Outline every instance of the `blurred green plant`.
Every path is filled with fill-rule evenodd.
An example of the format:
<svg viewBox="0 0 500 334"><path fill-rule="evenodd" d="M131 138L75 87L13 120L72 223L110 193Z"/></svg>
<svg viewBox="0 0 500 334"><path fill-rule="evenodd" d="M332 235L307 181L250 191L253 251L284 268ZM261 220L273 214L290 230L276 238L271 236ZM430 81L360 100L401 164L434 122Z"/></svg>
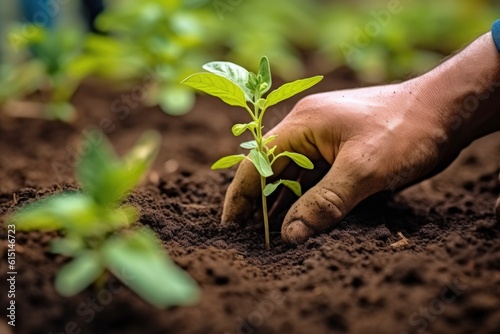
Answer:
<svg viewBox="0 0 500 334"><path fill-rule="evenodd" d="M370 83L402 79L408 75L422 73L439 63L441 59L489 29L491 22L500 15L500 6L492 0L432 0L410 1L368 0L341 1L261 0L244 1L222 0L108 0L107 10L97 19L97 26L105 33L101 35L77 33L65 27L33 34L28 40L22 33L34 29L24 26L14 34L8 34L10 43L22 48L33 50L38 59L29 60L29 65L17 56L16 61L0 66L0 83L6 88L0 94L0 102L21 98L36 91L42 92L47 105L42 114L49 118L70 119L75 115L74 109L68 102L81 79L91 74L113 80L113 86L118 89L131 88L139 81L154 75L154 79L140 94L146 105L156 105L169 114L180 115L190 110L194 105L195 97L192 91L178 83L210 59L218 58L237 63L255 72L258 70L253 58L254 54L268 54L275 62L275 73L287 80L303 75L306 67L315 72L327 72L344 65L353 69L361 80Z"/></svg>
<svg viewBox="0 0 500 334"><path fill-rule="evenodd" d="M72 121L76 116L76 111L70 100L79 85L81 80L89 74L76 67L76 60L81 54L81 50L84 38L83 34L75 30L69 29L45 29L36 25L29 26L16 26L9 34L11 38L11 47L15 49L17 56L24 55L25 62L13 62L3 65L6 76L0 80L11 86L0 98L0 102L16 99L21 99L36 91L40 93L42 108L41 117L66 121ZM29 35L23 31L30 31Z"/></svg>
<svg viewBox="0 0 500 334"><path fill-rule="evenodd" d="M145 227L132 230L127 228L139 218L138 208L123 202L127 195L147 171L157 155L161 141L160 135L153 130L143 134L134 147L121 160L116 156L110 144L105 139L86 142L84 148L86 153L80 161L76 173L77 178L82 185L83 192L55 195L21 209L8 219L8 224L14 224L18 230L26 231L37 230L48 231L53 230L62 232L65 237L52 241L52 252L74 258L57 273L55 284L57 291L64 296L72 296L82 291L93 282L100 279L108 270L148 302L159 307L188 304L195 302L199 292L194 280L174 264L165 254L160 243L152 231Z"/></svg>
<svg viewBox="0 0 500 334"><path fill-rule="evenodd" d="M304 50L314 48L314 36L316 32L316 16L322 9L313 1L291 0L281 0L269 1L265 0L237 1L212 1L213 12L219 20L213 33L216 44L221 45L226 51L221 53L218 57L240 64L244 67L254 71L258 70L254 58L254 54L265 54L274 61L275 72L283 79L290 80L304 74L304 67L301 55Z"/></svg>
<svg viewBox="0 0 500 334"><path fill-rule="evenodd" d="M42 77L43 69L42 65L38 62L33 61L25 64L5 63L0 63L0 85L2 88L0 91L0 106L8 101L21 99L34 92L40 87L40 78Z"/></svg>
<svg viewBox="0 0 500 334"><path fill-rule="evenodd" d="M281 179L270 184L266 184L266 179L273 175L272 165L281 157L288 158L302 168L313 169L314 165L306 156L293 152L283 151L275 145L271 147L267 145L277 138L277 135L269 135L263 136L263 117L268 108L310 88L323 79L322 75L287 83L269 93L266 98L262 97L270 90L272 83L272 77L268 58L264 56L261 60L257 74L253 73L238 65L230 62L209 62L202 67L208 72L196 73L182 81L185 85L202 91L206 93L219 98L229 105L242 107L248 112L252 121L245 124L235 124L232 128L233 136L239 136L248 130L255 139L242 143L241 147L250 151L248 156L242 154L227 156L220 159L212 165L212 169L222 169L229 168L247 159L253 163L260 176L262 205L265 231L265 245L268 250L270 246L269 226L267 207L267 196L271 195L281 184L289 188L298 196L302 196L301 185L297 181ZM248 105L253 106L253 111Z"/></svg>
<svg viewBox="0 0 500 334"><path fill-rule="evenodd" d="M187 113L194 105L195 97L193 92L179 84L180 80L186 76L205 61L203 57L209 53L210 44L206 37L207 26L214 18L209 12L200 8L200 1L160 0L125 0L112 2L107 10L99 16L96 23L99 29L107 33L107 35L91 35L86 42L86 54L79 61L81 68L91 68L97 75L116 80L141 80L153 71L158 79L156 83L147 87L144 102L148 105L159 105L164 112L174 115Z"/></svg>
<svg viewBox="0 0 500 334"><path fill-rule="evenodd" d="M500 8L488 0L451 0L435 1L431 0L411 1L363 1L348 3L335 2L324 6L317 16L317 34L311 36L316 39L317 52L322 55L324 70L344 64L355 70L362 81L369 82L379 82L388 80L401 79L410 74L418 74L428 70L437 65L442 58L478 37L480 33L488 31L491 24L500 14Z"/></svg>

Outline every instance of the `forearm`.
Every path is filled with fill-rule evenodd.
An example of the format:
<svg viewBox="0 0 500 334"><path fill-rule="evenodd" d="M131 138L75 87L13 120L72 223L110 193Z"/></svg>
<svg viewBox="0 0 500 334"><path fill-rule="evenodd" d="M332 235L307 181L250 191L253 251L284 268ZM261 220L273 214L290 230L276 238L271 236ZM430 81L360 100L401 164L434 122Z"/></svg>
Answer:
<svg viewBox="0 0 500 334"><path fill-rule="evenodd" d="M462 51L431 71L415 79L411 83L426 99L425 103L429 103L429 110L439 110L439 115L435 115L447 130L447 136L451 138L456 137L460 144L465 145L478 138L490 133L500 130L500 54L496 48L490 32L480 37Z"/></svg>

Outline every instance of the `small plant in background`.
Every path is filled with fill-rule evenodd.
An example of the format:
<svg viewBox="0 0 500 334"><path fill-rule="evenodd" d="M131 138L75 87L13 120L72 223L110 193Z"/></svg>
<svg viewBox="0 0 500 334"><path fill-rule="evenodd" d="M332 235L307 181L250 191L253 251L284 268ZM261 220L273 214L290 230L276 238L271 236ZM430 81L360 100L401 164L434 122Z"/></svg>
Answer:
<svg viewBox="0 0 500 334"><path fill-rule="evenodd" d="M87 142L85 146L86 155L82 158L77 168L76 175L83 188L83 192L69 193L52 196L23 208L9 218L9 224L14 224L18 230L60 231L65 237L53 241L51 245L52 251L73 258L57 274L55 284L57 291L64 296L72 296L83 290L93 282L101 279L108 270L148 302L158 307L187 304L196 301L199 292L197 286L191 277L177 267L166 255L154 233L147 228L127 229L140 216L137 208L123 202L129 192L137 184L153 162L159 150L161 138L157 132L149 131L144 134L133 148L121 160L116 156L109 143L105 139L99 143Z"/></svg>
<svg viewBox="0 0 500 334"><path fill-rule="evenodd" d="M21 103L19 108L13 110L19 110L19 116L30 117L40 117L50 119L58 119L64 121L72 121L76 116L76 111L70 100L80 83L89 73L82 68L77 66L76 60L81 54L81 47L84 38L82 34L74 30L64 28L54 29L47 29L34 25L23 28L31 31L29 37L20 37L16 39L15 47L26 54L30 53L31 57L23 64L17 66L16 72L21 73L22 77L11 80L15 84L14 88L20 85L26 89L8 93L4 100L24 99L27 95L36 91L40 93L40 103ZM16 35L16 29L13 29L12 35L25 36L20 33ZM23 67L31 68L28 74ZM16 116L16 112L10 110L11 115ZM29 80L29 85L23 84Z"/></svg>
<svg viewBox="0 0 500 334"><path fill-rule="evenodd" d="M313 163L302 154L292 152L282 151L275 145L270 145L278 135L263 136L263 128L262 123L265 112L268 108L301 92L313 86L323 79L321 75L288 83L269 93L266 98L262 97L271 89L272 80L269 62L267 57L263 57L260 62L259 71L255 74L238 65L228 62L211 62L202 67L209 72L196 73L185 79L183 83L191 87L217 97L229 105L242 107L250 114L251 122L244 124L235 124L232 128L232 133L238 137L246 131L251 133L254 140L242 143L241 147L250 150L249 155L240 154L228 156L220 159L212 165L212 169L219 169L232 167L246 158L251 161L260 175L260 179L262 194L262 202L265 232L265 242L266 248L270 248L269 227L266 197L273 193L279 185L283 185L291 189L297 196L301 196L301 187L298 182L290 180L281 180L268 184L265 180L273 175L272 165L281 157L287 157L301 167L308 169L314 169ZM253 108L249 108L249 103Z"/></svg>
<svg viewBox="0 0 500 334"><path fill-rule="evenodd" d="M398 2L391 3L384 0L371 0L359 2L340 2L336 1L316 7L315 24L307 28L309 36L315 39L314 50L322 61L317 64L326 70L345 64L355 71L359 78L364 82L379 83L383 81L398 80L411 74L422 73L439 64L443 57L471 42L477 37L478 32L488 30L491 24L500 14L500 8L489 1L447 0L438 1L430 0L413 1L405 4ZM314 33L310 32L314 27L318 28Z"/></svg>
<svg viewBox="0 0 500 334"><path fill-rule="evenodd" d="M19 100L24 98L28 95L33 93L38 89L40 74L43 70L42 66L36 62L30 62L26 64L21 64L11 61L9 62L4 62L0 64L0 85L2 88L0 91L0 106L1 106L10 101ZM14 112L11 116L16 116Z"/></svg>
<svg viewBox="0 0 500 334"><path fill-rule="evenodd" d="M97 75L114 80L140 80L154 72L157 84L147 88L142 97L145 104L151 106L158 106L166 113L172 115L181 115L191 110L195 101L195 94L178 82L210 58L204 56L211 47L206 32L211 30L206 27L213 19L213 15L200 7L205 0L175 1L153 0L125 0L112 3L97 19L96 23L100 30L108 33L108 35L92 35L87 39L84 58L80 59L81 66L92 68Z"/></svg>
<svg viewBox="0 0 500 334"><path fill-rule="evenodd" d="M258 69L253 55L266 54L273 62L273 72L283 79L288 80L302 76L305 70L301 55L305 50L316 50L317 46L313 44L317 26L317 18L324 8L324 3L319 6L313 1L291 0L282 0L222 1L212 1L211 6L219 21L215 27L214 34L215 43L224 47L225 52L220 53L220 58L227 59L248 69L257 71ZM299 29L289 29L293 26L302 28ZM266 9L256 11L256 8Z"/></svg>

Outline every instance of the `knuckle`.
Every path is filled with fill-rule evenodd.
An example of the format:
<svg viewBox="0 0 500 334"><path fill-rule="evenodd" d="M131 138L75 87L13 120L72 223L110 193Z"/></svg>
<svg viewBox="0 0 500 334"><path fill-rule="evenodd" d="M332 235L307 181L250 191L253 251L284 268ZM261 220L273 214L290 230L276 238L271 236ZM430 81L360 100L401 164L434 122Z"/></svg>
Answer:
<svg viewBox="0 0 500 334"><path fill-rule="evenodd" d="M392 168L387 165L387 160L382 158L377 158L364 165L358 167L356 172L357 174L358 183L364 185L363 189L366 194L372 194L384 190L391 190L394 188L400 187L393 182L400 182L402 177L407 178L411 171L406 172L402 174L391 172Z"/></svg>
<svg viewBox="0 0 500 334"><path fill-rule="evenodd" d="M333 190L325 188L321 188L316 195L316 203L319 209L319 213L328 217L323 217L325 222L329 226L332 221L336 222L342 219L346 216L347 212L345 201L339 193Z"/></svg>
<svg viewBox="0 0 500 334"><path fill-rule="evenodd" d="M375 186L379 183L379 181L385 178L387 160L383 153L381 151L377 146L365 145L360 148L353 148L343 164L344 172L346 172L349 180L355 180L357 184L365 184L363 185L371 184Z"/></svg>
<svg viewBox="0 0 500 334"><path fill-rule="evenodd" d="M295 106L289 115L293 115L294 117L307 115L311 115L311 113L314 113L318 111L322 102L322 100L319 96L319 94L313 94L305 97L300 100L299 101Z"/></svg>
<svg viewBox="0 0 500 334"><path fill-rule="evenodd" d="M312 128L323 128L319 125L323 125L328 123L325 118L326 116L325 110L327 110L324 99L319 96L321 94L314 94L302 98L293 108L281 124L283 128L289 129L295 133L300 133L304 134L309 132Z"/></svg>

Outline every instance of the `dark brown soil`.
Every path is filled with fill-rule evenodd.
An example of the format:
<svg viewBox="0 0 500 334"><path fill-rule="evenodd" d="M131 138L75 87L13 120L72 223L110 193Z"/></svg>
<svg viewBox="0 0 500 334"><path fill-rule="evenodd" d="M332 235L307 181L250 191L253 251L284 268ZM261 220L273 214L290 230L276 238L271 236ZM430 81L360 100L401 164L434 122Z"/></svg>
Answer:
<svg viewBox="0 0 500 334"><path fill-rule="evenodd" d="M499 172L500 134L490 136L475 143L443 174L393 196L382 196L366 201L336 228L297 247L289 247L281 243L278 230L272 236L273 248L269 251L263 250L263 229L256 220L241 228L222 228L219 223L224 192L231 179L232 172L211 172L208 165L221 156L235 151L237 141L231 137L230 128L235 121L244 121L246 113L225 107L211 98L200 98L194 111L184 117L172 118L156 109L137 107L122 121L110 106L121 94L110 94L108 89L94 83L84 85L74 97L82 118L74 125L35 120L0 119L0 211L2 224L6 215L23 204L51 193L75 187L72 170L78 139L86 126L104 124L107 117L113 125L107 127L110 138L120 152L125 151L144 129L157 128L164 136L162 152L148 181L130 197L143 208L140 223L154 228L175 261L192 275L201 286L203 295L198 305L161 310L151 307L125 287L92 287L72 298L63 298L53 290L54 275L66 259L49 253L47 247L53 235L17 232L16 330L6 325L6 228L2 225L0 274L1 284L0 306L1 312L0 333L398 333L500 333L500 226L494 222L493 205L500 190L496 178ZM356 84L345 70L330 75L316 91L351 87ZM294 104L288 103L277 108L269 116L269 123L276 124ZM409 246L395 250L389 245L399 240L397 232L402 232L409 240Z"/></svg>

